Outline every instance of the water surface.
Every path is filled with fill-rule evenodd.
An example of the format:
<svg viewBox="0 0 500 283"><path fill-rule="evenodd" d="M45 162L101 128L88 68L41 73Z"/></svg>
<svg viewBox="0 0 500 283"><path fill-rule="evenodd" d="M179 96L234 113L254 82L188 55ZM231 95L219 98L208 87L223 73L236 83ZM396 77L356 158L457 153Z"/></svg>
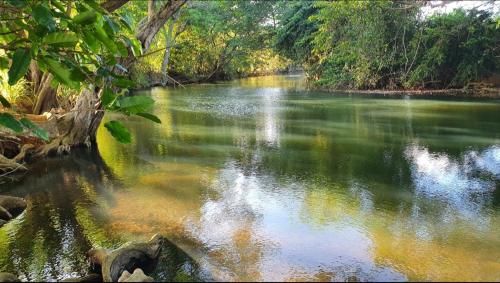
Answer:
<svg viewBox="0 0 500 283"><path fill-rule="evenodd" d="M98 133L99 153L85 150L38 164L24 181L2 187L0 192L27 197L30 207L19 218L0 229L0 271L11 271L26 279L54 280L87 273L84 253L91 247L115 247L128 240L144 240L156 233L163 233L171 242L154 277L160 280L345 280L499 280L500 274L500 102L370 98L355 96L336 96L304 90L301 76L251 78L228 83L189 86L185 89L154 89L145 93L158 101L154 111L163 124L154 124L141 118L125 117L134 138L131 145L118 145L102 127ZM105 120L120 118L109 114Z"/></svg>

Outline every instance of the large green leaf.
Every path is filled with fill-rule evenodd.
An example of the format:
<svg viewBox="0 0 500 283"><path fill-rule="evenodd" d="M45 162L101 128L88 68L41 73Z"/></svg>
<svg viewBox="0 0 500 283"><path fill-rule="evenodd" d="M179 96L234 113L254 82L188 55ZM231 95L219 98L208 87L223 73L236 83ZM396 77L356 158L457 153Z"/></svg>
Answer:
<svg viewBox="0 0 500 283"><path fill-rule="evenodd" d="M32 14L35 21L42 26L47 28L50 32L51 31L55 30L55 24L56 24L54 19L49 8L44 5L40 4L34 7L32 11Z"/></svg>
<svg viewBox="0 0 500 283"><path fill-rule="evenodd" d="M130 143L131 141L131 135L127 128L121 123L117 121L111 121L104 124L105 127L111 134L115 139L122 143Z"/></svg>
<svg viewBox="0 0 500 283"><path fill-rule="evenodd" d="M18 121L23 125L23 126L31 131L36 136L46 141L50 140L49 139L49 136L47 132L43 129L38 126L26 118L23 118Z"/></svg>
<svg viewBox="0 0 500 283"><path fill-rule="evenodd" d="M154 103L154 101L151 97L145 96L132 96L130 97L123 97L119 98L116 104L118 108L128 114L134 114L142 112L146 112Z"/></svg>
<svg viewBox="0 0 500 283"><path fill-rule="evenodd" d="M29 49L20 48L16 50L13 56L11 66L8 72L9 79L8 80L9 85L13 85L21 78L25 75L28 70L31 59L31 54Z"/></svg>
<svg viewBox="0 0 500 283"><path fill-rule="evenodd" d="M3 69L8 69L9 67L9 62L8 58L2 57L0 57L0 70Z"/></svg>
<svg viewBox="0 0 500 283"><path fill-rule="evenodd" d="M91 11L87 11L80 13L73 18L73 22L80 25L87 25L96 22L97 18L97 14L95 11L89 10Z"/></svg>
<svg viewBox="0 0 500 283"><path fill-rule="evenodd" d="M120 16L120 20L123 25L130 31L134 30L132 28L132 22L130 18L126 15L118 15Z"/></svg>
<svg viewBox="0 0 500 283"><path fill-rule="evenodd" d="M69 44L74 44L78 41L78 37L75 33L71 32L53 32L55 33L50 33L46 35L43 39L43 43L48 44L66 44L71 43Z"/></svg>
<svg viewBox="0 0 500 283"><path fill-rule="evenodd" d="M118 87L123 88L130 88L134 86L136 86L135 85L134 81L123 78L114 78L112 81L113 84Z"/></svg>
<svg viewBox="0 0 500 283"><path fill-rule="evenodd" d="M157 116L153 115L154 114L139 112L141 113L136 113L136 115L140 116L147 119L157 123L160 123L161 125L161 121Z"/></svg>
<svg viewBox="0 0 500 283"><path fill-rule="evenodd" d="M102 27L97 24L95 26L94 24L95 32L93 35L100 41L104 44L104 45L110 52L114 54L118 52L116 45L114 43L108 36Z"/></svg>
<svg viewBox="0 0 500 283"><path fill-rule="evenodd" d="M76 90L77 90L81 87L80 86L79 82L75 81L70 78L71 70L66 67L57 61L47 57L43 58L43 60L45 63L51 74L53 74L56 79L60 82Z"/></svg>
<svg viewBox="0 0 500 283"><path fill-rule="evenodd" d="M109 36L112 37L120 30L119 26L113 20L113 19L105 15L103 16L104 22L104 29Z"/></svg>
<svg viewBox="0 0 500 283"><path fill-rule="evenodd" d="M92 51L96 53L99 51L99 44L98 42L92 33L93 32L87 31L89 30L84 30L83 33L83 40L87 45L90 49Z"/></svg>
<svg viewBox="0 0 500 283"><path fill-rule="evenodd" d="M28 3L27 0L7 0L7 4L8 3L13 6L21 8L21 7L25 7Z"/></svg>
<svg viewBox="0 0 500 283"><path fill-rule="evenodd" d="M112 104L115 99L116 99L116 95L110 88L106 87L103 91L102 95L101 96L101 101L103 106L106 107Z"/></svg>
<svg viewBox="0 0 500 283"><path fill-rule="evenodd" d="M0 95L0 103L1 103L3 107L10 108L11 106L7 99L4 96Z"/></svg>
<svg viewBox="0 0 500 283"><path fill-rule="evenodd" d="M0 125L2 125L18 133L23 131L23 129L21 123L14 118L11 114L7 113L0 113Z"/></svg>

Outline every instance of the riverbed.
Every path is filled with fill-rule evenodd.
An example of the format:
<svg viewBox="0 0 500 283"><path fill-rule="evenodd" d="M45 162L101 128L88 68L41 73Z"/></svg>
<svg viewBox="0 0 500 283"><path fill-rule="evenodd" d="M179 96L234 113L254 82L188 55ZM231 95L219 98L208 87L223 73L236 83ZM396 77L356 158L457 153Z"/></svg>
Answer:
<svg viewBox="0 0 500 283"><path fill-rule="evenodd" d="M87 274L85 254L92 247L114 248L127 241L148 239L155 233L162 233L169 241L154 277L158 280L287 280L359 280L394 281L417 280L498 280L500 276L500 101L486 101L370 98L356 95L336 95L305 90L302 76L269 76L173 89L155 88L141 93L153 97L156 102L154 113L163 121L159 125L141 118L107 114L105 120L122 119L131 131L134 141L127 145L117 143L102 126L98 132L98 150L76 150L70 155L50 159L36 164L28 176L18 183L1 185L0 193L26 197L29 207L23 214L0 229L0 270L17 274L22 280L57 280Z"/></svg>

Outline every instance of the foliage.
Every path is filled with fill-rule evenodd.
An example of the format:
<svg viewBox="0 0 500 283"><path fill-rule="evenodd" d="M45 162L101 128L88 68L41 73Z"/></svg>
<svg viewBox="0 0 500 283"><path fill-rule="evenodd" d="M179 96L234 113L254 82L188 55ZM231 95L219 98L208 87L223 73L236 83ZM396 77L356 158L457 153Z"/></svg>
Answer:
<svg viewBox="0 0 500 283"><path fill-rule="evenodd" d="M498 48L500 36L497 22L489 12L473 10L467 12L459 10L446 14L439 14L428 18L422 17L421 8L425 3L393 1L352 1L324 2L298 2L283 13L282 24L278 33L276 47L279 52L304 65L310 79L314 84L325 87L342 88L415 88L432 87L437 88L462 87L473 81L484 79L498 72L499 52Z"/></svg>
<svg viewBox="0 0 500 283"><path fill-rule="evenodd" d="M444 87L461 87L472 81L476 81L490 76L498 72L499 61L500 31L488 12L474 10L467 12L460 9L448 14L433 16L423 23L422 32L417 34L412 40L412 46L420 44L423 48L418 54L414 69L410 73L406 85L427 87L431 86Z"/></svg>
<svg viewBox="0 0 500 283"><path fill-rule="evenodd" d="M286 2L285 2L283 7L280 6L281 13L279 18L280 24L277 30L275 38L274 47L278 52L284 56L292 59L297 62L301 63L306 62L310 55L313 48L312 41L314 38L314 34L318 28L317 22L308 20L311 16L316 15L319 10L313 1L298 1L291 4Z"/></svg>
<svg viewBox="0 0 500 283"><path fill-rule="evenodd" d="M273 52L272 48L274 31L272 18L275 11L275 2L267 1L193 1L181 10L173 31L176 36L176 41L172 48L168 73L182 81L213 81L253 75L271 73L286 66L286 61ZM166 32L161 36L157 37L150 55L143 57L134 68L134 76L141 82L153 80L151 74L159 72L163 58L163 52L154 52L167 47ZM138 14L133 22L140 22L137 18L145 15Z"/></svg>
<svg viewBox="0 0 500 283"><path fill-rule="evenodd" d="M4 52L0 60L0 69L8 69L8 85L13 86L27 74L31 61L35 62L40 69L53 75L53 86L60 84L75 91L79 91L85 88L111 89L119 95L125 94L125 90L134 86L134 82L122 74L128 71L119 63L125 59L141 53L141 47L139 42L134 36L128 18L116 13L109 13L94 0L85 1L64 1L60 0L44 1L19 1L2 1L2 9L9 12L8 16L5 12L0 17L0 48ZM137 113L121 107L119 103L121 99L115 99L105 104L106 109L121 112L129 115ZM14 131L19 130L11 122L2 124ZM47 134L34 129L34 134L42 138Z"/></svg>

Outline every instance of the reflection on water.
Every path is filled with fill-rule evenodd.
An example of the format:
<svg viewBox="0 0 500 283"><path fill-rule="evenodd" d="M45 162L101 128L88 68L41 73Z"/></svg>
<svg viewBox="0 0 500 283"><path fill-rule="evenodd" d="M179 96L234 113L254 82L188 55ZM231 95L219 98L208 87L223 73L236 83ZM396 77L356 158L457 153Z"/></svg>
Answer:
<svg viewBox="0 0 500 283"><path fill-rule="evenodd" d="M14 271L26 279L67 277L85 273L84 252L92 246L114 247L130 239L147 239L154 233L162 233L179 248L170 245L154 277L161 280L195 278L224 280L316 280L320 281L369 280L499 280L500 272L500 123L498 116L500 105L496 102L459 102L428 100L340 97L304 91L301 77L260 77L213 85L197 85L177 90L154 89L149 92L157 102L155 113L164 122L159 125L129 116L126 122L135 137L131 145L122 145L115 142L105 130L99 129L98 136L100 154L83 153L45 163L35 170L37 175L0 191L27 197L31 206L21 217L0 229L1 271ZM197 265L184 252L197 260Z"/></svg>

